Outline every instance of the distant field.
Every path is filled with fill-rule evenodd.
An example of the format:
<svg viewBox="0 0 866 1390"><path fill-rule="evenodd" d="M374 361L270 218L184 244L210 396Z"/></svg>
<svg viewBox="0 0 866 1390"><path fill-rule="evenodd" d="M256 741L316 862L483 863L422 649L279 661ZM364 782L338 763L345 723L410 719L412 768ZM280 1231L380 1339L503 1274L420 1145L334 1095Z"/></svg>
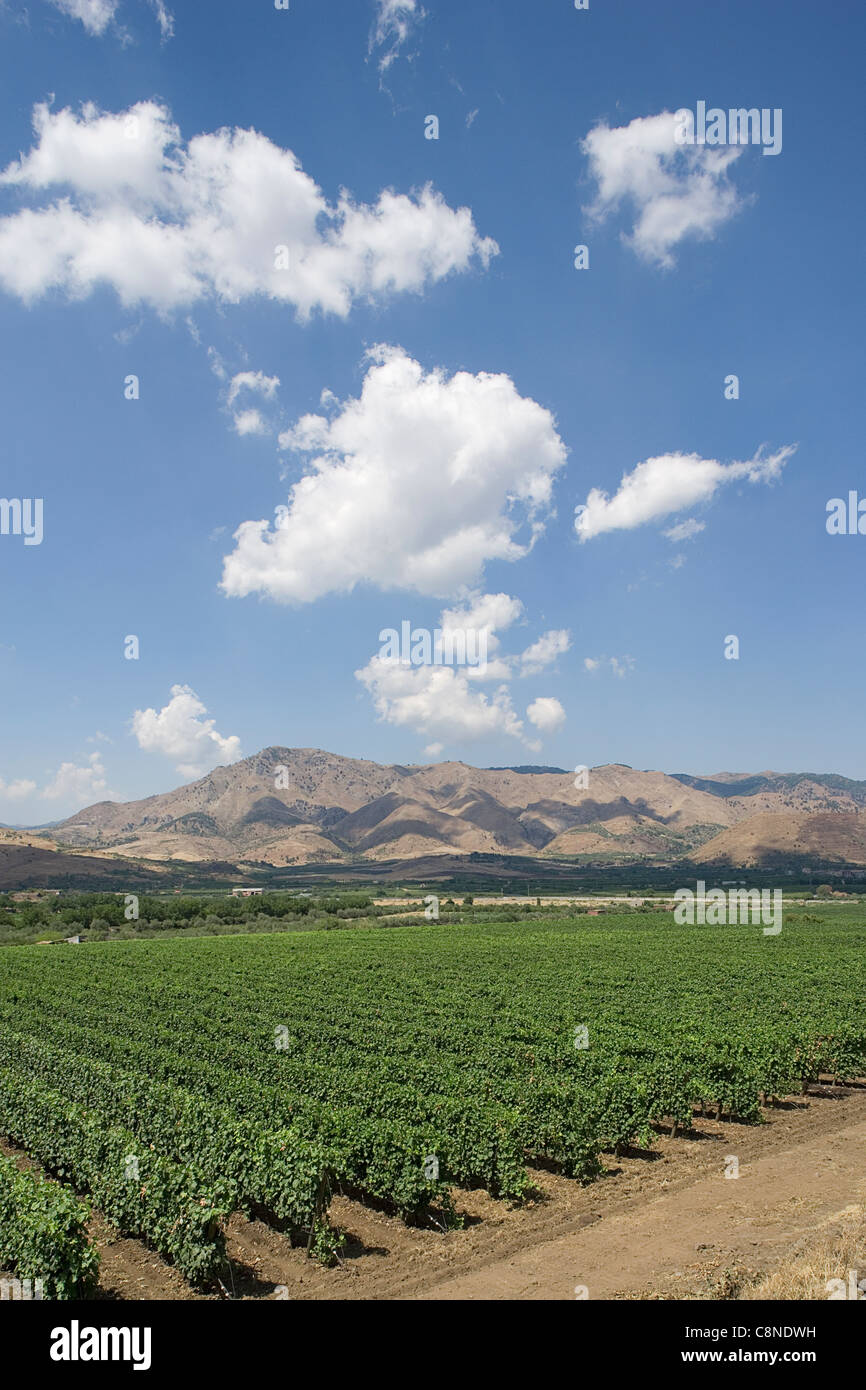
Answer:
<svg viewBox="0 0 866 1390"><path fill-rule="evenodd" d="M122 1231L145 1241L176 1264L190 1281L206 1288L225 1271L224 1224L231 1211L250 1212L286 1229L328 1263L341 1244L328 1216L331 1195L339 1190L397 1212L410 1222L455 1225L454 1189L481 1187L496 1197L521 1201L539 1164L586 1182L599 1175L606 1155L691 1126L696 1109L756 1122L764 1100L798 1091L821 1076L849 1079L866 1074L866 914L858 905L788 913L781 936L767 938L758 927L676 927L668 913L541 916L522 920L159 941L95 942L72 948L19 947L0 950L0 1133L93 1202Z"/></svg>

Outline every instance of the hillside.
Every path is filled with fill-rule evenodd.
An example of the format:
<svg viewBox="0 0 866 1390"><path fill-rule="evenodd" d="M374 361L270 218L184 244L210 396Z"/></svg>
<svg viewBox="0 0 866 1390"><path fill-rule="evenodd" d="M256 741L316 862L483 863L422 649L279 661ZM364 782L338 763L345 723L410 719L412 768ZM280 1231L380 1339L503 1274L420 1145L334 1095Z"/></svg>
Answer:
<svg viewBox="0 0 866 1390"><path fill-rule="evenodd" d="M866 865L866 812L824 812L812 814L764 813L752 816L725 830L689 855L690 859L709 866L770 867L782 861L798 860L806 864L811 859L825 864L833 862L858 866Z"/></svg>
<svg viewBox="0 0 866 1390"><path fill-rule="evenodd" d="M383 765L317 750L272 747L175 790L130 803L101 802L40 833L40 839L73 850L109 851L138 859L200 863L214 860L277 866L387 860L476 853L568 858L584 861L669 863L685 855L700 859L700 849L726 863L728 854L752 855L741 862L761 862L763 839L771 850L821 858L824 839L829 860L843 858L859 844L859 809L866 805L866 785L830 774L721 774L705 777L637 770L615 763L591 769L586 790L575 786L573 773L553 768L475 768L457 761L417 766ZM782 830L778 820L799 818L806 827L798 834Z"/></svg>

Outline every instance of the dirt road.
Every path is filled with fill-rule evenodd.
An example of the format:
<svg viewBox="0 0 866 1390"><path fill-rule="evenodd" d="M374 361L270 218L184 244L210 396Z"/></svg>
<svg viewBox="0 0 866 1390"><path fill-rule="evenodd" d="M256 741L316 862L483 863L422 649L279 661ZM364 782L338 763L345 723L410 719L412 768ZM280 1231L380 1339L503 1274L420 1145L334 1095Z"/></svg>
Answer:
<svg viewBox="0 0 866 1390"><path fill-rule="evenodd" d="M862 1118L833 1134L807 1138L778 1153L740 1163L738 1177L725 1177L723 1168L683 1189L664 1193L641 1207L601 1218L584 1231L552 1240L424 1290L423 1299L480 1300L575 1299L578 1286L584 1297L603 1299L652 1290L676 1294L678 1278L685 1293L700 1275L695 1265L774 1266L788 1250L823 1221L854 1202L866 1202L866 1121Z"/></svg>

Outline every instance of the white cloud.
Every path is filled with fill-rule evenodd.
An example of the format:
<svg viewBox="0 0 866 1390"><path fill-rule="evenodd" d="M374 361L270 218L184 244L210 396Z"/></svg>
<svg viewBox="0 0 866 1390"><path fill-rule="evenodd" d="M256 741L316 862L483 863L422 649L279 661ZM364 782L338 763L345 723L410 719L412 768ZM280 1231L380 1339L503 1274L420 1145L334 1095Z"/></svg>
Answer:
<svg viewBox="0 0 866 1390"><path fill-rule="evenodd" d="M227 404L230 409L242 391L258 394L268 401L273 401L280 383L279 377L275 376L270 377L259 371L242 371L232 376L227 395ZM241 411L235 412L233 418L233 427L238 436L256 435L261 436L271 432L271 428L258 408L249 407Z"/></svg>
<svg viewBox="0 0 866 1390"><path fill-rule="evenodd" d="M521 601L504 593L473 595L463 605L442 611L438 625L443 633L456 629L485 635L487 654L486 666L417 664L377 654L355 675L370 694L381 721L409 728L435 740L436 754L447 744L504 735L518 739L534 749L541 746L524 738L524 727L513 706L507 686L522 658L502 654L499 634L521 619L525 610ZM527 715L537 728L554 730L565 717L557 700L542 697L531 705ZM489 695L477 689L479 681L496 682L498 687ZM547 634L535 645L549 651L554 644L546 641L561 634ZM477 640L471 648L477 654L479 647ZM424 751L433 757L430 744Z"/></svg>
<svg viewBox="0 0 866 1390"><path fill-rule="evenodd" d="M119 7L119 0L48 0L54 7L71 18L80 20L87 32L97 38L103 35L113 19ZM149 6L153 10L164 42L174 35L174 19L163 0L148 0Z"/></svg>
<svg viewBox="0 0 866 1390"><path fill-rule="evenodd" d="M213 374L220 380L224 381L228 378L228 373L220 353L214 346L207 347L207 355L210 368Z"/></svg>
<svg viewBox="0 0 866 1390"><path fill-rule="evenodd" d="M239 436L256 435L263 435L269 433L269 429L260 412L255 407L234 414L234 430Z"/></svg>
<svg viewBox="0 0 866 1390"><path fill-rule="evenodd" d="M162 40L167 41L174 36L174 17L167 8L163 0L148 0L154 12L161 32Z"/></svg>
<svg viewBox="0 0 866 1390"><path fill-rule="evenodd" d="M392 65L407 42L414 27L427 16L417 0L374 0L376 10L374 27L370 41L370 51L387 46L387 50L379 60L379 70L382 74Z"/></svg>
<svg viewBox="0 0 866 1390"><path fill-rule="evenodd" d="M765 483L777 480L797 445L783 447L767 458L761 448L750 461L726 464L694 454L674 453L651 458L637 465L631 473L623 476L617 493L611 498L600 488L591 489L586 504L576 508L575 528L581 543L605 532L620 529L631 529L710 500L720 486L739 480Z"/></svg>
<svg viewBox="0 0 866 1390"><path fill-rule="evenodd" d="M615 657L610 657L610 663L611 669L614 675L620 678L624 678L626 674L634 668L635 662L631 656L626 656L621 660Z"/></svg>
<svg viewBox="0 0 866 1390"><path fill-rule="evenodd" d="M140 319L137 323L128 325L123 329L119 330L112 335L114 339L122 346L128 346L134 339L140 331L144 323Z"/></svg>
<svg viewBox="0 0 866 1390"><path fill-rule="evenodd" d="M81 766L73 761L63 762L48 783L40 790L36 781L22 778L8 784L0 777L0 800L19 801L32 797L40 800L64 803L65 813L70 813L94 802L112 799L115 794L109 789L106 777L106 772L100 752L92 752ZM86 741L111 741L103 734L99 733Z"/></svg>
<svg viewBox="0 0 866 1390"><path fill-rule="evenodd" d="M67 16L81 21L88 33L97 36L102 35L112 20L118 7L119 0L50 0L51 4Z"/></svg>
<svg viewBox="0 0 866 1390"><path fill-rule="evenodd" d="M45 800L60 800L77 808L102 800L110 799L112 794L108 788L105 771L99 752L93 752L83 767L71 762L62 763L52 782L39 794Z"/></svg>
<svg viewBox="0 0 866 1390"><path fill-rule="evenodd" d="M524 609L521 601L504 593L474 595L465 605L442 611L439 624L444 635L455 630L476 634L476 644L483 636L486 660L478 665L468 667L465 673L470 681L506 681L511 679L513 658L500 655L499 650L501 644L497 632L506 630L522 617ZM471 650L480 650L477 645Z"/></svg>
<svg viewBox="0 0 866 1390"><path fill-rule="evenodd" d="M247 390L261 395L268 400L273 400L280 383L279 377L275 376L270 377L261 371L244 371L235 374L231 380L228 393L228 406L232 406L241 390Z"/></svg>
<svg viewBox="0 0 866 1390"><path fill-rule="evenodd" d="M36 790L36 782L21 778L8 784L0 777L0 798L11 800L17 800L27 797Z"/></svg>
<svg viewBox="0 0 866 1390"><path fill-rule="evenodd" d="M385 189L374 204L356 204L344 189L332 205L292 153L253 130L228 129L197 135L185 145L165 106L147 100L119 114L104 113L88 102L79 115L40 104L34 109L35 146L0 173L0 183L35 197L57 189L56 201L22 209L0 220L0 285L28 303L54 289L82 299L104 284L114 289L125 306L147 304L163 314L209 299L236 304L259 295L292 306L302 322L316 311L346 317L357 300L377 302L396 292L419 292L454 272L467 270L476 262L485 267L498 251L495 241L479 237L469 208L451 209L430 184L410 196ZM276 253L279 247L288 248L286 268Z"/></svg>
<svg viewBox="0 0 866 1390"><path fill-rule="evenodd" d="M531 723L544 734L550 734L562 727L566 720L565 710L557 699L549 697L538 697L527 707L527 716Z"/></svg>
<svg viewBox="0 0 866 1390"><path fill-rule="evenodd" d="M550 412L529 398L521 398L508 375L426 372L398 346L372 349L360 398L335 403L331 416L307 415L279 439L282 446L313 456L308 474L293 486L281 524L272 529L266 520L245 520L235 533L236 549L226 558L222 586L231 597L258 592L283 602L309 602L331 592L348 592L361 583L437 596L455 595L480 580L488 560L518 560L528 553L551 509L553 478L567 456Z"/></svg>
<svg viewBox="0 0 866 1390"><path fill-rule="evenodd" d="M187 685L173 685L171 689L171 699L160 712L152 708L135 711L132 720L132 731L143 751L160 753L175 760L177 771L192 778L201 776L215 766L233 763L243 757L238 736L224 737L215 730L215 719L204 719L207 709L194 691Z"/></svg>
<svg viewBox="0 0 866 1390"><path fill-rule="evenodd" d="M635 659L628 655L621 658L603 656L599 658L588 657L584 659L584 666L587 671L594 673L608 667L615 677L624 678L635 666Z"/></svg>
<svg viewBox="0 0 866 1390"><path fill-rule="evenodd" d="M566 630L551 630L545 634L523 652L520 658L521 666L521 675L528 676L537 674L555 661L557 657L569 650L571 644L570 633Z"/></svg>
<svg viewBox="0 0 866 1390"><path fill-rule="evenodd" d="M698 521L694 518L688 518L667 530L662 534L676 544L693 538L705 529L705 523Z"/></svg>
<svg viewBox="0 0 866 1390"><path fill-rule="evenodd" d="M743 153L740 145L717 147L678 144L675 139L676 115L666 110L658 115L635 118L627 126L612 128L601 122L584 138L581 148L589 158L590 171L597 183L596 199L587 211L601 221L627 201L634 207L635 221L627 241L642 259L669 268L675 263L671 250L686 238L710 239L744 204L728 178L728 167Z"/></svg>
<svg viewBox="0 0 866 1390"><path fill-rule="evenodd" d="M468 678L469 668L442 666L412 666L374 655L367 666L354 673L370 693L377 713L382 721L400 727L406 727L448 743L480 739L503 735L522 738L523 726L513 708L507 686L500 686L490 696L474 687Z"/></svg>
<svg viewBox="0 0 866 1390"><path fill-rule="evenodd" d="M472 595L460 606L442 611L440 625L444 631L457 628L475 628L488 630L490 644L498 643L494 632L508 629L524 615L524 604L518 599L501 592Z"/></svg>

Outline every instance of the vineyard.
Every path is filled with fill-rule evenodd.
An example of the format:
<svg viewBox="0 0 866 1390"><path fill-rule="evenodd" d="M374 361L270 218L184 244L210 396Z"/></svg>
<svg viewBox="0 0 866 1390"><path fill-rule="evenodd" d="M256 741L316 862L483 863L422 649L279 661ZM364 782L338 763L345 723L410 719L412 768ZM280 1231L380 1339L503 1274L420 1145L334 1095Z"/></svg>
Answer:
<svg viewBox="0 0 866 1390"><path fill-rule="evenodd" d="M52 1275L56 1297L86 1289L94 1269L82 1245L81 1197L124 1233L148 1243L200 1288L225 1276L225 1221L234 1210L266 1219L327 1264L339 1255L342 1234L329 1223L329 1198L338 1191L420 1223L459 1228L459 1189L482 1187L499 1199L519 1203L531 1189L533 1166L551 1166L582 1183L599 1178L610 1155L653 1144L660 1132L688 1131L701 1111L757 1123L765 1106L826 1076L844 1080L866 1075L866 924L858 909L787 923L777 938L750 927L676 926L668 915L581 917L184 940L91 943L81 947L19 947L0 950L0 1136L29 1155L60 1182L44 1183L0 1160L0 1269ZM41 1249L31 1227L42 1209L53 1233L51 1252Z"/></svg>

